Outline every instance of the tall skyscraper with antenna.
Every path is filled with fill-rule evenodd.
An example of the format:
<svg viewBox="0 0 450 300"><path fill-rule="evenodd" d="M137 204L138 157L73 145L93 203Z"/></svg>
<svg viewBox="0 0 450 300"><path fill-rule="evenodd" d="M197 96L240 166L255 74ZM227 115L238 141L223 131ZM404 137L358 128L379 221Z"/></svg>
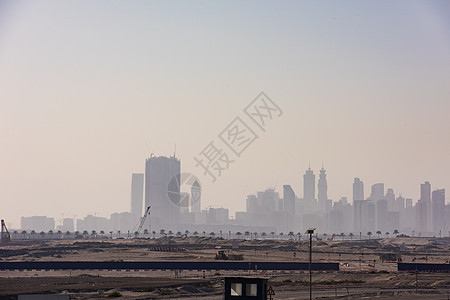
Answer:
<svg viewBox="0 0 450 300"><path fill-rule="evenodd" d="M318 202L320 210L325 211L325 204L328 198L327 193L327 184L326 171L322 164L322 168L320 171L318 183Z"/></svg>
<svg viewBox="0 0 450 300"><path fill-rule="evenodd" d="M315 201L315 176L309 165L308 169L305 173L303 177L303 186L304 190L303 197L305 202L311 203Z"/></svg>

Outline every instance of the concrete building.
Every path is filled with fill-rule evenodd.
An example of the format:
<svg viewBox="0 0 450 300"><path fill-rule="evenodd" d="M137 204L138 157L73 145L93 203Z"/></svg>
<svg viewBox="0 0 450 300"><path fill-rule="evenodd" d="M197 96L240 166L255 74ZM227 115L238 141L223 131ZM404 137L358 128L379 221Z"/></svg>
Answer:
<svg viewBox="0 0 450 300"><path fill-rule="evenodd" d="M303 177L303 187L304 191L303 196L303 200L306 202L311 202L315 201L315 176L313 172L310 168L308 168Z"/></svg>
<svg viewBox="0 0 450 300"><path fill-rule="evenodd" d="M175 157L165 157L163 156L157 157L152 156L146 160L145 179L145 207L151 206L151 228L157 230L162 228L167 229L177 229L180 219L180 160Z"/></svg>
<svg viewBox="0 0 450 300"><path fill-rule="evenodd" d="M190 208L192 213L200 213L201 211L201 187L198 181L197 180L192 184L191 191L191 206Z"/></svg>
<svg viewBox="0 0 450 300"><path fill-rule="evenodd" d="M426 212L427 212L425 221L427 225L422 229L425 229L421 232L427 232L432 231L432 215L431 194L431 186L430 182L427 181L421 185L420 195L421 194L420 200L422 200L422 202L426 207Z"/></svg>
<svg viewBox="0 0 450 300"><path fill-rule="evenodd" d="M132 217L137 223L143 214L143 202L144 180L144 174L142 173L133 173L132 175L131 190L131 211Z"/></svg>
<svg viewBox="0 0 450 300"><path fill-rule="evenodd" d="M421 199L416 203L415 207L416 213L416 218L415 231L419 234L428 232L428 217L427 219L428 213L428 207L427 202Z"/></svg>
<svg viewBox="0 0 450 300"><path fill-rule="evenodd" d="M75 228L74 219L70 218L65 218L62 220L62 224L60 226L56 226L58 227L57 229L62 231L63 232L68 232L66 231L73 232L74 232Z"/></svg>
<svg viewBox="0 0 450 300"><path fill-rule="evenodd" d="M358 178L354 178L353 189L353 202L354 204L355 200L364 200L364 185L362 181Z"/></svg>
<svg viewBox="0 0 450 300"><path fill-rule="evenodd" d="M55 230L55 222L54 218L50 218L45 216L32 216L30 217L22 217L21 220L21 229L26 230L33 230L37 232L43 231L46 232L50 230Z"/></svg>
<svg viewBox="0 0 450 300"><path fill-rule="evenodd" d="M327 190L327 185L326 170L325 170L322 165L322 169L320 170L318 184L318 199L319 209L324 212L329 212L329 209L326 209L326 203L328 199Z"/></svg>
<svg viewBox="0 0 450 300"><path fill-rule="evenodd" d="M360 233L365 234L369 231L373 233L375 230L375 204L370 200L356 200L354 203L354 229L355 233L362 232Z"/></svg>
<svg viewBox="0 0 450 300"><path fill-rule="evenodd" d="M284 185L283 188L283 208L287 215L287 226L288 230L293 230L295 227L295 207L296 197L294 192L291 186L289 185Z"/></svg>
<svg viewBox="0 0 450 300"><path fill-rule="evenodd" d="M445 195L445 189L439 189L432 192L432 226L433 232L436 236L440 236L445 235L446 225L446 218Z"/></svg>

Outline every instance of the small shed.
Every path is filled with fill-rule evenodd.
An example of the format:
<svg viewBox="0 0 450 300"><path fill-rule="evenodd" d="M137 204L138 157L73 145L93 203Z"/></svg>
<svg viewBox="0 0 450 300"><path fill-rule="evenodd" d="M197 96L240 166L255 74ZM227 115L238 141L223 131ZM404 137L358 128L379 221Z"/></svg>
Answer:
<svg viewBox="0 0 450 300"><path fill-rule="evenodd" d="M225 277L225 300L242 300L246 299L251 300L266 300L267 298L266 291L268 290L267 279L262 278L246 277Z"/></svg>

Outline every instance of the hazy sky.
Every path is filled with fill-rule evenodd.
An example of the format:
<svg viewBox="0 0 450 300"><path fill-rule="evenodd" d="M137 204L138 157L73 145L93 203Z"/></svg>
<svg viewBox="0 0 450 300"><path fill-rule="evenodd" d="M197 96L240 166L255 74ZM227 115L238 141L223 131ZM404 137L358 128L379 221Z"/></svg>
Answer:
<svg viewBox="0 0 450 300"><path fill-rule="evenodd" d="M130 209L131 172L144 172L145 160L151 151L156 155L172 155L175 142L183 170L197 174L203 185L203 207L229 207L232 212L245 210L246 195L274 186L281 194L283 184L291 184L297 195L303 196L302 176L309 163L317 175L323 161L328 174L329 198L337 201L342 195L351 198L353 177L361 177L368 197L371 185L380 182L415 201L419 196L420 183L429 180L434 188L450 188L450 2L444 1L105 1L0 1L0 215L11 226L20 226L20 216L46 215L58 218L95 214L102 216ZM193 158L212 141L219 141L217 136L262 90L270 96L285 113L269 124L268 128L213 184L195 165Z"/></svg>

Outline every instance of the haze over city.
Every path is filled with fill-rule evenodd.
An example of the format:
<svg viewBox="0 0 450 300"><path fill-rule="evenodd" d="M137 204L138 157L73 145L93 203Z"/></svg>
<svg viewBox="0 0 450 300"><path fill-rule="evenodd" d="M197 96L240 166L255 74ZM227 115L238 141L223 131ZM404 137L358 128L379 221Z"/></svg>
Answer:
<svg viewBox="0 0 450 300"><path fill-rule="evenodd" d="M297 196L303 195L303 175L310 165L317 177L322 164L327 171L328 199L335 201L347 196L351 203L354 178L359 177L365 183L365 198L370 196L370 186L380 182L414 203L420 198L420 185L429 180L434 188L449 189L450 149L449 129L450 93L450 4L445 1L409 1L407 7L401 2L302 2L286 1L281 5L268 1L224 2L165 2L161 1L105 2L24 2L2 1L0 5L0 166L0 190L1 216L11 228L19 228L21 216L45 215L57 218L89 215L105 216L130 209L131 173L145 173L145 161L152 153L157 156L172 156L175 150L183 171L196 174L202 184L202 207L225 207L232 212L245 210L247 196L272 187L281 194L285 185L291 185ZM235 161L214 183L197 167L194 158L212 141L216 141ZM259 136L238 158L220 142L219 135L239 115ZM245 117L244 110L263 90L283 112L262 130Z"/></svg>

